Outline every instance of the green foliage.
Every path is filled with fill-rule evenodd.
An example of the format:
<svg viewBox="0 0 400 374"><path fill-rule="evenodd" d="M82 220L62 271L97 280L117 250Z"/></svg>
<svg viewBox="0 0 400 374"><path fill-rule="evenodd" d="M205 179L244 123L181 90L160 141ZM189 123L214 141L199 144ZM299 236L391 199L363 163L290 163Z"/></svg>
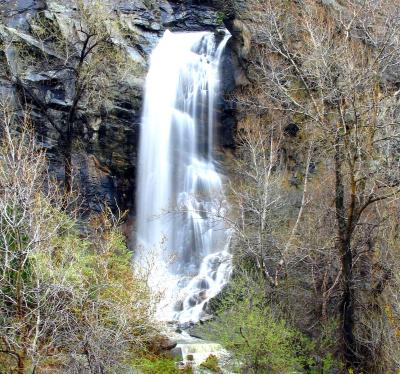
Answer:
<svg viewBox="0 0 400 374"><path fill-rule="evenodd" d="M225 13L222 11L218 11L217 14L217 24L221 26L223 25L226 17Z"/></svg>
<svg viewBox="0 0 400 374"><path fill-rule="evenodd" d="M31 45L21 39L17 39L12 43L12 47L13 47L18 57L18 68L21 73L25 72L28 68L32 67L34 68L39 67L40 64L44 64L48 58L48 57L42 50Z"/></svg>
<svg viewBox="0 0 400 374"><path fill-rule="evenodd" d="M342 363L331 353L335 351L338 339L337 333L340 322L336 319L332 319L325 322L320 329L320 333L316 342L316 354L321 357L321 361L317 368L311 372L326 374L324 373L328 373L333 369L342 369Z"/></svg>
<svg viewBox="0 0 400 374"><path fill-rule="evenodd" d="M210 370L212 372L218 373L222 371L221 370L219 366L218 358L216 356L212 355L211 355L207 357L207 358L200 366L203 368Z"/></svg>
<svg viewBox="0 0 400 374"><path fill-rule="evenodd" d="M144 0L144 5L145 3L146 8L150 9L154 9L155 5L156 7L156 2L153 0Z"/></svg>
<svg viewBox="0 0 400 374"><path fill-rule="evenodd" d="M57 43L62 37L61 31L56 21L45 16L45 12L39 12L30 20L30 29L32 36L41 41L46 42L53 42Z"/></svg>
<svg viewBox="0 0 400 374"><path fill-rule="evenodd" d="M289 373L314 364L309 355L313 347L309 339L287 325L285 321L275 317L271 310L265 302L263 294L255 282L242 278L238 278L233 281L229 291L222 301L218 311L216 320L209 323L202 328L202 332L209 338L217 341L232 353L237 362L252 373Z"/></svg>
<svg viewBox="0 0 400 374"><path fill-rule="evenodd" d="M146 374L192 374L193 372L192 367L187 367L183 369L179 369L177 366L177 362L172 359L160 357L155 357L151 358L143 358L138 360L134 363L134 367L140 370L141 373Z"/></svg>
<svg viewBox="0 0 400 374"><path fill-rule="evenodd" d="M125 372L132 357L142 357L150 343L158 334L153 321L154 303L145 276L132 269L131 254L118 227L119 221L107 212L99 215L86 222L87 230L83 233L80 228L82 224L64 210L65 197L46 175L45 159L36 153L33 141L24 141L20 136L15 139L7 132L6 144L0 147L0 185L7 185L0 197L0 270L2 277L0 296L0 368L5 365L12 373L17 364L24 367L19 372L33 370L42 371L49 365L60 369L63 365L71 372L86 372L89 366L101 368L101 372ZM47 177L46 191L41 190Z"/></svg>

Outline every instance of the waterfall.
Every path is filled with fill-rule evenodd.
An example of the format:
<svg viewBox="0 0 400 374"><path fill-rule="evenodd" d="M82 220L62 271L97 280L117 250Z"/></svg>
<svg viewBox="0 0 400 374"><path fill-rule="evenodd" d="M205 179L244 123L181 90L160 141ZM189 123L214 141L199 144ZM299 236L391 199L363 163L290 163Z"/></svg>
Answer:
<svg viewBox="0 0 400 374"><path fill-rule="evenodd" d="M146 81L144 106L141 127L138 173L137 206L137 263L150 269L149 278L152 287L160 293L159 319L180 322L196 322L205 314L204 309L209 299L219 293L228 280L231 269L231 258L229 251L230 232L226 229L223 218L227 208L221 177L216 168L216 163L213 157L214 143L214 127L216 120L216 106L219 93L219 72L221 56L229 36L225 36L218 45L217 36L209 32L175 33L166 31L151 56L150 67Z"/></svg>

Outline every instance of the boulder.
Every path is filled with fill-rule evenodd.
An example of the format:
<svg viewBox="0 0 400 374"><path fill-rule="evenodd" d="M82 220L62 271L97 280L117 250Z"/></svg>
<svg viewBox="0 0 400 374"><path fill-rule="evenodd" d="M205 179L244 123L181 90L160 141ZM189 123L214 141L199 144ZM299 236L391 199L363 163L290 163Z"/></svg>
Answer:
<svg viewBox="0 0 400 374"><path fill-rule="evenodd" d="M152 342L152 346L150 347L150 351L155 354L169 354L167 355L179 354L177 347L177 342L165 336L161 336L157 339L156 339ZM175 349L175 351L171 351Z"/></svg>
<svg viewBox="0 0 400 374"><path fill-rule="evenodd" d="M166 356L173 359L177 361L182 361L183 359L183 355L182 348L178 347L176 347L167 352Z"/></svg>

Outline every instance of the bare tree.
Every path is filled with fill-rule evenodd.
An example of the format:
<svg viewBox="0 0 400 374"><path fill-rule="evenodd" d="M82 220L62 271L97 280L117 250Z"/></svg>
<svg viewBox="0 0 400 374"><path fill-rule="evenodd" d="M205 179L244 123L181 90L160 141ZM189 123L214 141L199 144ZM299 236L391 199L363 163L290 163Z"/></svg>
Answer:
<svg viewBox="0 0 400 374"><path fill-rule="evenodd" d="M283 181L274 171L278 165L279 159L280 139L281 131L280 127L266 129L258 117L254 117L241 123L237 139L238 147L238 156L234 165L235 177L230 186L231 197L235 204L236 211L235 218L231 224L236 234L236 257L239 262L245 262L249 260L255 263L269 284L273 287L277 285L280 262L284 262L283 253L283 244L275 242L274 234L283 216L275 215L286 203L279 187Z"/></svg>
<svg viewBox="0 0 400 374"><path fill-rule="evenodd" d="M69 201L48 174L45 154L36 144L28 116L21 123L5 110L1 118L2 142L0 146L0 320L0 363L8 372L25 373L48 368L52 365L64 372L80 372L101 373L118 370L125 370L131 357L139 357L159 334L153 323L154 304L145 276L131 267L131 254L126 247L124 238L118 227L121 221L107 212L92 218L86 234L80 230L73 212L65 213L65 201Z"/></svg>
<svg viewBox="0 0 400 374"><path fill-rule="evenodd" d="M12 118L6 110L2 117L3 124L2 128L3 140L1 147L0 176L1 195L0 200L1 250L1 287L0 291L2 323L1 332L1 352L8 355L16 360L19 373L24 373L26 368L26 362L29 356L35 356L40 338L43 332L43 317L40 313L41 309L40 284L32 285L30 280L32 269L31 256L40 249L45 250L46 244L57 234L61 223L55 223L51 216L48 204L44 199L53 200L59 191L51 189L47 191L46 198L38 193L44 186L45 163L44 154L37 149L28 129L28 118L25 116L22 134L17 138L13 133L11 127ZM48 304L49 310L55 305ZM40 304L34 303L36 299Z"/></svg>
<svg viewBox="0 0 400 374"><path fill-rule="evenodd" d="M340 268L331 278L330 285L324 284L325 295L332 295L333 289L340 285L339 312L341 320L342 352L348 367L363 367L369 370L365 362L371 360L376 343L368 342L364 333L360 333L359 322L370 301L368 294L377 292L376 288L367 292L359 284L366 280L365 264L371 261L371 253L379 254L379 250L375 243L382 236L385 223L380 217L390 213L400 191L399 160L399 130L398 89L389 79L394 70L398 69L400 16L393 1L347 1L327 7L310 0L287 6L272 0L251 2L249 16L254 37L253 65L250 69L250 76L256 89L252 88L253 103L243 99L240 103L263 113L274 113L273 118L281 116L299 125L301 136L313 139L312 143L320 151L311 158L318 170L328 170L327 176L334 176L332 187L334 194L330 210L334 213L335 242L334 247L340 260ZM381 292L389 284L391 270L381 265L378 277L387 281L378 282ZM293 231L299 226L296 222Z"/></svg>

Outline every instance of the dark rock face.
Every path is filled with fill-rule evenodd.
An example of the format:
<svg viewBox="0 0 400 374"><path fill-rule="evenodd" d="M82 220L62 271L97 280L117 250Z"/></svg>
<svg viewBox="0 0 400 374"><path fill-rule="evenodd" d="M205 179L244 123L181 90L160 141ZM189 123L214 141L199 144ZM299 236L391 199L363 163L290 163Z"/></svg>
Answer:
<svg viewBox="0 0 400 374"><path fill-rule="evenodd" d="M124 31L124 35L112 41L125 51L139 68L137 74L124 81L115 82L112 102L105 106L99 105L100 109L94 109L84 102L80 108L76 119L79 131L73 135L72 165L75 183L84 198L83 205L87 211L100 211L105 203L115 209L118 205L121 210L134 209L135 181L139 132L144 80L150 53L165 30L170 29L176 31L216 30L223 27L224 18L223 9L217 1L117 0L107 0L110 21L117 22ZM32 118L41 144L47 151L51 170L60 181L65 177L60 136L49 121L49 116L62 127L71 107L74 88L74 77L67 70L50 72L46 66L21 65L15 48L4 48L0 46L0 57L2 64L0 71L0 99L12 101L22 111L25 104L29 103ZM50 42L43 43L32 34L31 20L39 14L57 26L66 42L74 45L73 35L81 20L74 0L14 0L0 3L0 41L2 45L17 43L33 53L39 53L47 59L56 61L62 59ZM231 19L227 24L230 30L236 32L226 51L223 70L223 90L230 93L240 81L240 59L246 46L241 35L240 26ZM233 131L235 127L234 106L224 100L221 104L221 125L219 131L221 146L234 147ZM30 91L46 105L47 117L36 101L26 94ZM18 79L28 89L21 91Z"/></svg>
<svg viewBox="0 0 400 374"><path fill-rule="evenodd" d="M217 10L205 2L187 1L185 2L171 3L172 14L171 12L168 17L164 18L164 26L173 30L180 31L202 31L206 30L213 31L224 24L221 16Z"/></svg>

